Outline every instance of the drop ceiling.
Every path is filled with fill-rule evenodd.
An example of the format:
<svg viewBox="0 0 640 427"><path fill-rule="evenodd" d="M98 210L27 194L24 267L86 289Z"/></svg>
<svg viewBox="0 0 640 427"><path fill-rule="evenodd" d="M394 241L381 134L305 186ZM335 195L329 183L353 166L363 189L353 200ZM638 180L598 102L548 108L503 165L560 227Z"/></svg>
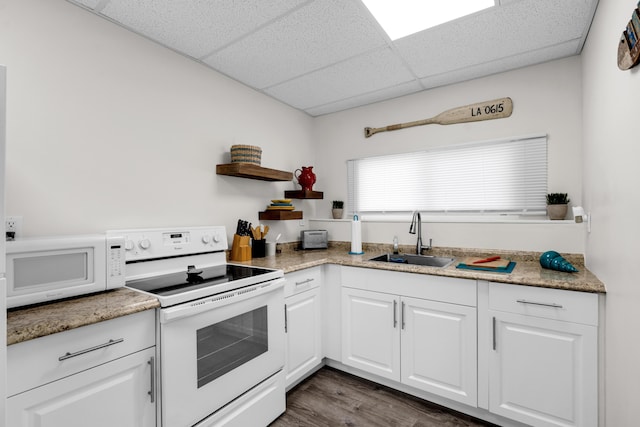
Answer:
<svg viewBox="0 0 640 427"><path fill-rule="evenodd" d="M68 0L100 16L195 60L259 91L313 116L326 114L530 65L579 54L585 41L599 0L497 0L493 7L394 41L390 39L360 0Z"/></svg>

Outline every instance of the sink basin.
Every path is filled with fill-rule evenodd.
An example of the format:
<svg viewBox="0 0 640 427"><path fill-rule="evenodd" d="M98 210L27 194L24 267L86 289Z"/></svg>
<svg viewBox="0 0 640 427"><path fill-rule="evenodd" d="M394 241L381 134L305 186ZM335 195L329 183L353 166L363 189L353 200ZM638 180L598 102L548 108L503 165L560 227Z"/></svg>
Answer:
<svg viewBox="0 0 640 427"><path fill-rule="evenodd" d="M455 258L410 254L396 254L386 253L370 259L370 261L389 262L394 263L418 265L438 267L443 268L448 266L454 262Z"/></svg>

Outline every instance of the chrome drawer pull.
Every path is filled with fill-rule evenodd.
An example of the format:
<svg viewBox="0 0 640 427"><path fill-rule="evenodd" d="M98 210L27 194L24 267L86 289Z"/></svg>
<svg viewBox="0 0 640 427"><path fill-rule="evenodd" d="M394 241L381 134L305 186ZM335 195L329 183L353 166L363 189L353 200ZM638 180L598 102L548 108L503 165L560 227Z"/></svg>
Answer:
<svg viewBox="0 0 640 427"><path fill-rule="evenodd" d="M72 353L68 352L64 355L59 357L59 361L63 361L74 357L94 351L120 343L124 341L124 337L116 340L111 339L106 343Z"/></svg>
<svg viewBox="0 0 640 427"><path fill-rule="evenodd" d="M303 281L295 283L295 286L300 286L308 283L314 281L314 278L310 278Z"/></svg>
<svg viewBox="0 0 640 427"><path fill-rule="evenodd" d="M517 300L517 303L525 304L542 306L556 308L563 308L563 306L558 304L552 303L545 303L535 302L519 299L521 300Z"/></svg>

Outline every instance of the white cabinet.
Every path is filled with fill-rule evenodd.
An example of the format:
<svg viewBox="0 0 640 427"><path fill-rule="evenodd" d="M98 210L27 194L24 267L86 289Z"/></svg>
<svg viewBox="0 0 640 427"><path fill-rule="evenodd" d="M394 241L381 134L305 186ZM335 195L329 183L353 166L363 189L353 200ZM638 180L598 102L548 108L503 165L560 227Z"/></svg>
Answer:
<svg viewBox="0 0 640 427"><path fill-rule="evenodd" d="M342 303L343 334L342 341L342 363L349 366L475 407L477 400L477 331L475 282L465 280L404 273L393 273L381 271L345 268L343 276ZM382 292L386 289L399 290L402 294Z"/></svg>
<svg viewBox="0 0 640 427"><path fill-rule="evenodd" d="M285 275L285 315L286 349L285 367L287 388L291 387L312 372L317 367L322 364L323 357L322 344L322 312L321 285L322 278L320 266L311 269L303 270Z"/></svg>
<svg viewBox="0 0 640 427"><path fill-rule="evenodd" d="M401 328L401 351L402 383L469 405L475 406L477 401L477 366L476 353L477 333L476 308L413 298L401 297L401 317L403 324Z"/></svg>
<svg viewBox="0 0 640 427"><path fill-rule="evenodd" d="M398 324L398 312L397 308L399 298L395 295L350 288L342 288L342 317L343 321L342 344L342 363L391 380L400 381L400 334Z"/></svg>
<svg viewBox="0 0 640 427"><path fill-rule="evenodd" d="M7 401L7 425L25 427L82 427L89 425L96 427L151 427L156 426L155 318L152 310L8 346L8 387L10 396Z"/></svg>
<svg viewBox="0 0 640 427"><path fill-rule="evenodd" d="M28 427L83 427L89 425L93 427L155 427L155 406L151 402L149 393L151 385L152 359L156 351L151 348L42 386L8 399L8 425Z"/></svg>
<svg viewBox="0 0 640 427"><path fill-rule="evenodd" d="M489 315L486 326L491 329L490 342L485 343L489 353L489 411L534 426L575 426L586 427L598 425L597 343L598 298L595 294L491 283L489 287Z"/></svg>

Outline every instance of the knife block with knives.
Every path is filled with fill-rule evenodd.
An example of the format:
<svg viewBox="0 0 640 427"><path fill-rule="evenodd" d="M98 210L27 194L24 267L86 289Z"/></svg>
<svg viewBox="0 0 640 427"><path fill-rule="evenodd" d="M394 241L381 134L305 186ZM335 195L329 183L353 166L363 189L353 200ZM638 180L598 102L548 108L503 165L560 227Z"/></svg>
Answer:
<svg viewBox="0 0 640 427"><path fill-rule="evenodd" d="M248 261L252 259L252 249L250 243L250 236L241 236L234 233L232 246L230 259L233 261Z"/></svg>
<svg viewBox="0 0 640 427"><path fill-rule="evenodd" d="M230 258L233 261L248 261L255 258L265 257L266 247L266 236L269 230L269 226L265 226L259 225L253 228L248 221L239 219L236 232L234 235Z"/></svg>

